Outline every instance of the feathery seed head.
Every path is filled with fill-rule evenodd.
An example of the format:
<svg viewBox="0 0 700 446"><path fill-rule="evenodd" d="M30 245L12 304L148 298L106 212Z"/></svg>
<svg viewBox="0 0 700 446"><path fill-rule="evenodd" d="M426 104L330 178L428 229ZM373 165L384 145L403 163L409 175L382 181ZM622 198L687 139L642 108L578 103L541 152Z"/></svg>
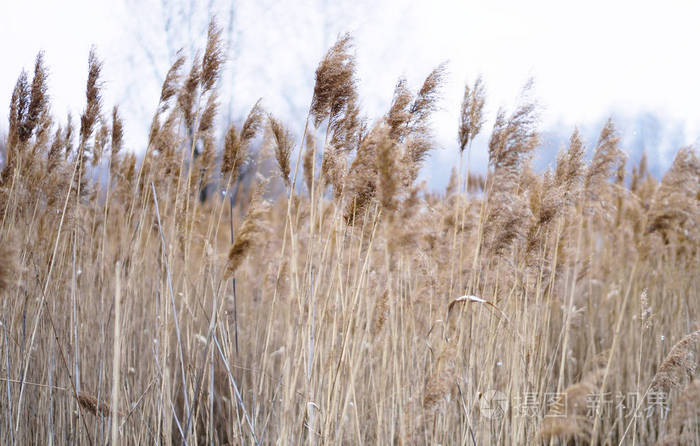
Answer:
<svg viewBox="0 0 700 446"><path fill-rule="evenodd" d="M293 145L293 139L290 131L284 127L284 125L270 114L269 119L270 126L274 143L274 149L280 175L287 187L291 187L290 177L290 158Z"/></svg>
<svg viewBox="0 0 700 446"><path fill-rule="evenodd" d="M202 63L202 86L204 91L212 91L219 78L224 59L224 54L221 39L222 30L216 24L213 18L209 24L207 38L207 43Z"/></svg>
<svg viewBox="0 0 700 446"><path fill-rule="evenodd" d="M317 127L325 119L334 120L342 111L350 100L356 96L356 82L354 78L355 68L355 60L351 52L353 44L351 34L345 34L339 38L329 50L317 68L314 90L310 112Z"/></svg>
<svg viewBox="0 0 700 446"><path fill-rule="evenodd" d="M243 223L237 233L236 238L229 251L228 258L224 274L226 279L232 277L245 259L253 246L259 242L261 236L265 231L264 218L269 209L270 205L262 196L268 180L259 180L255 185L251 194L252 196L249 208Z"/></svg>
<svg viewBox="0 0 700 446"><path fill-rule="evenodd" d="M122 144L123 134L123 122L119 114L118 106L114 106L112 113L112 129L111 133L112 137L111 146L111 152L113 160L116 155L120 152Z"/></svg>
<svg viewBox="0 0 700 446"><path fill-rule="evenodd" d="M98 58L94 47L90 50L88 62L89 67L87 84L86 89L86 108L81 116L80 131L80 144L84 152L86 148L87 141L92 134L94 126L100 115L102 99L100 90L101 86L100 78L102 66L102 62Z"/></svg>
<svg viewBox="0 0 700 446"><path fill-rule="evenodd" d="M426 78L421 88L418 92L410 110L412 125L416 127L424 125L429 117L437 108L437 104L440 98L440 91L446 75L447 67L447 62L443 62L430 73Z"/></svg>
<svg viewBox="0 0 700 446"><path fill-rule="evenodd" d="M180 87L179 84L181 77L180 71L185 62L185 58L180 49L177 54L177 58L167 73L162 85L160 98L159 101L160 104L159 113L164 113L168 108L170 99L176 95Z"/></svg>
<svg viewBox="0 0 700 446"><path fill-rule="evenodd" d="M201 78L202 74L200 68L199 57L196 56L187 77L178 94L178 106L183 116L187 128L193 131L195 115L194 115L195 97L201 82Z"/></svg>
<svg viewBox="0 0 700 446"><path fill-rule="evenodd" d="M483 115L483 110L485 103L485 89L480 75L476 80L472 89L470 89L468 83L465 87L464 95L461 107L461 112L459 129L458 134L458 141L460 145L460 150L463 152L468 145L476 136L480 131L485 119Z"/></svg>
<svg viewBox="0 0 700 446"><path fill-rule="evenodd" d="M198 133L202 134L207 133L213 128L214 122L217 112L218 108L218 104L216 92L212 91L207 99L207 103L199 121Z"/></svg>

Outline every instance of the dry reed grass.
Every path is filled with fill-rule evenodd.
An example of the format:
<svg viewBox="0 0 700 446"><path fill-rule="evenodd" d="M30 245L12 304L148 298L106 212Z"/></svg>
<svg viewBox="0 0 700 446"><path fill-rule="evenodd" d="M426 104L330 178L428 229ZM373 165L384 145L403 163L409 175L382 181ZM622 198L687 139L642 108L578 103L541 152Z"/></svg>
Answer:
<svg viewBox="0 0 700 446"><path fill-rule="evenodd" d="M243 444L293 443L360 444L693 444L697 439L697 370L700 303L700 166L696 148L682 148L660 183L649 174L645 158L629 172L613 121L606 122L589 162L581 135L575 130L552 170L535 172L529 162L538 146L538 109L529 83L513 111L499 110L488 144L489 170L482 176L469 171L473 139L483 130L486 93L481 78L466 86L456 132L459 159L445 193L427 191L417 174L435 146L430 119L438 107L447 66L440 65L414 90L404 78L397 82L389 109L369 125L359 105L353 38L342 34L318 65L306 128L291 131L256 102L242 124L220 122L217 87L225 60L220 28L211 22L204 52L188 61L179 53L164 80L142 158L123 150L125 127L117 106L103 116L101 63L94 48L89 54L85 106L79 122L53 120L42 53L37 56L33 74L21 73L11 97L5 161L0 176L0 443ZM591 399L632 394L640 399L591 410ZM504 396L508 410L495 411L487 395ZM106 166L110 181L101 181L96 173ZM271 167L282 182L267 183ZM116 408L130 407L128 417Z"/></svg>

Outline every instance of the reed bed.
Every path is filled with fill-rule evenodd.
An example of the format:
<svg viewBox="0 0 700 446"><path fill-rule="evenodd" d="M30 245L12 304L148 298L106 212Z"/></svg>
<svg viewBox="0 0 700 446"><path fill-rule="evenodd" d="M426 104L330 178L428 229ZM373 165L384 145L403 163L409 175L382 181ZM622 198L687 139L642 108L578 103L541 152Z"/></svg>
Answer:
<svg viewBox="0 0 700 446"><path fill-rule="evenodd" d="M680 148L669 171L658 181L648 173L645 161L629 167L612 120L605 125L595 147L586 147L576 131L549 171L535 172L529 163L538 146L538 107L527 84L514 110L499 110L488 144L488 174L475 176L468 166L473 140L483 129L487 86L481 78L465 87L463 107L454 129L460 157L446 191L431 191L417 179L434 146L430 117L439 105L446 66L439 66L415 89L399 79L386 115L367 118L359 106L352 36L342 35L319 64L305 127L292 129L258 101L240 126L231 123L219 136L217 85L225 59L219 29L212 21L201 58L177 57L165 79L142 157L121 149L125 129L117 107L107 108L101 98L103 68L96 50L90 53L84 112L77 119L52 116L42 53L31 73L20 74L10 102L9 128L0 179L0 441L4 444L647 444L700 444L698 367L700 340L700 162L695 148Z"/></svg>

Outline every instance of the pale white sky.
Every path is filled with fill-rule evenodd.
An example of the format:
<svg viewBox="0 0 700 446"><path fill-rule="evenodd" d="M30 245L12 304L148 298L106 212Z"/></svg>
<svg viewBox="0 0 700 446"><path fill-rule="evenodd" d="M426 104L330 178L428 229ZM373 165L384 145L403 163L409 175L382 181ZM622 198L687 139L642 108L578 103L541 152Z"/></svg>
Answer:
<svg viewBox="0 0 700 446"><path fill-rule="evenodd" d="M500 105L511 106L525 80L535 78L535 94L542 107L542 126L572 130L574 125L591 126L611 114L628 116L644 112L655 112L675 132L681 131L683 144L697 143L700 132L700 1L588 1L584 2L499 0L486 2L404 1L353 1L301 0L297 1L239 0L235 1L237 50L231 61L232 74L223 81L234 86L221 91L233 98L233 116L241 116L260 95L268 109L294 125L310 102L315 65L339 31L352 31L356 39L361 98L369 118L375 118L386 111L396 79L403 74L415 88L430 70L444 60L449 60L449 74L441 109L435 117L436 136L440 147L433 161L448 165L456 156L456 126L464 82L482 74L488 90L487 107L491 118ZM164 1L148 0L142 2L70 0L5 1L0 19L0 39L3 43L3 62L0 71L0 129L6 129L8 103L20 69L31 71L36 53L43 48L50 71L50 93L56 118L63 122L67 109L77 117L83 107L88 51L93 43L104 61L105 111L118 100L126 111L127 146L136 151L142 146L150 112L155 108L161 79L154 79L154 72L164 74L170 61L164 46L152 45L158 62L156 70L144 61L139 39L159 39ZM487 160L483 149L473 155L477 163ZM200 2L199 15L206 18L208 2ZM670 156L679 147L665 147L661 149ZM203 46L203 35L195 45ZM491 131L488 122L483 133Z"/></svg>

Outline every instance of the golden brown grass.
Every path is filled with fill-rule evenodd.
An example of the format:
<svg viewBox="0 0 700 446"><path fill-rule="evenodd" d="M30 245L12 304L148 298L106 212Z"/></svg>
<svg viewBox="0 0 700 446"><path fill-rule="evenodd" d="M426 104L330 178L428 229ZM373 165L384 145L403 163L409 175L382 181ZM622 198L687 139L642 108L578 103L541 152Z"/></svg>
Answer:
<svg viewBox="0 0 700 446"><path fill-rule="evenodd" d="M9 288L16 274L15 267L15 261L13 249L12 250L10 240L3 240L3 244L0 248L0 292L2 292Z"/></svg>
<svg viewBox="0 0 700 446"><path fill-rule="evenodd" d="M101 64L95 50L90 51L85 103L79 126L51 117L43 56L39 54L32 77L22 72L10 99L10 121L0 187L0 443L245 444L677 444L697 442L698 334L700 327L700 166L696 148L680 149L669 172L657 183L643 162L628 171L614 124L607 122L588 162L582 136L575 130L552 170L534 172L529 161L538 146L538 108L527 85L514 111L500 110L488 141L489 169L483 177L468 171L472 140L483 129L486 94L481 79L466 86L456 134L459 160L446 193L430 191L416 179L432 149L431 116L438 106L447 67L440 65L416 89L399 79L388 111L368 124L359 106L353 39L344 34L320 62L305 129L289 129L256 102L242 125L219 122L217 86L224 61L219 30L212 21L203 55L188 61L180 54L165 78L142 159L121 149L126 129L117 107L103 117ZM96 170L109 168L109 181L97 181ZM504 398L505 411L491 399L494 394ZM306 188L295 181L301 168Z"/></svg>

